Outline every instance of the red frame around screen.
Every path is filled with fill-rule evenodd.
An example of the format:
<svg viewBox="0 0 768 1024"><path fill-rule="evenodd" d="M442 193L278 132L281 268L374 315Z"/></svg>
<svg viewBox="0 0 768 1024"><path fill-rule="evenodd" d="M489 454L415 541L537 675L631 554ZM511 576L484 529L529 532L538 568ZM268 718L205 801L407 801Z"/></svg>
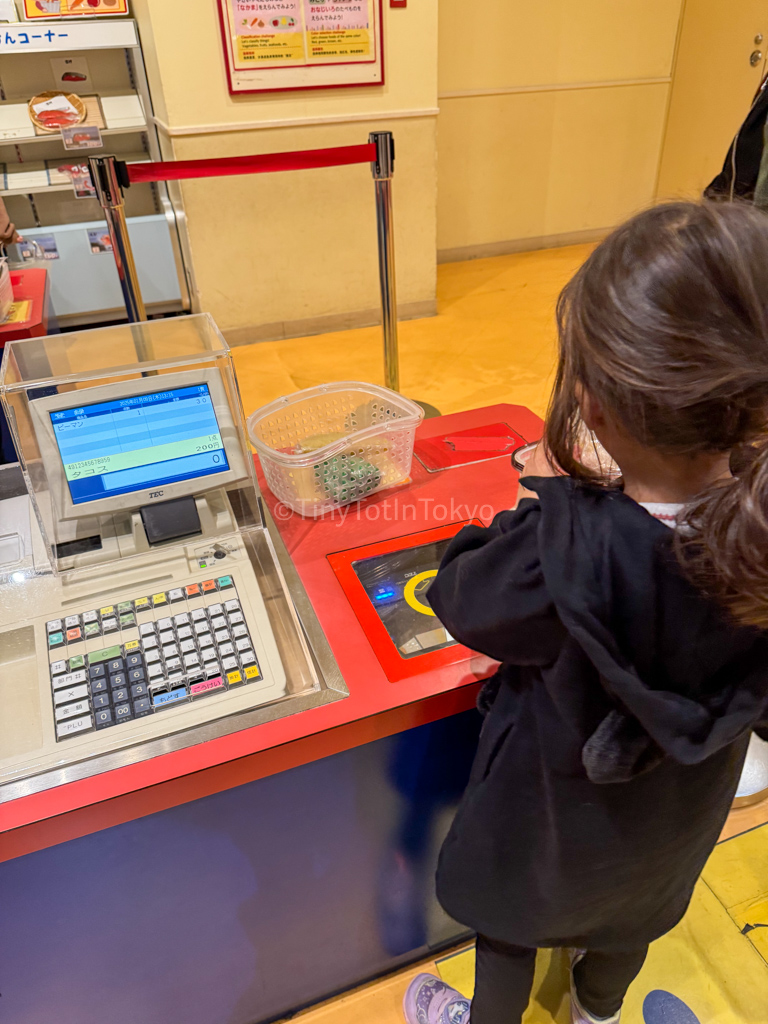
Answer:
<svg viewBox="0 0 768 1024"><path fill-rule="evenodd" d="M381 542L377 542L340 552L328 554L327 558L368 639L389 681L396 682L472 658L475 652L459 644L407 658L402 657L354 570L353 563L363 559L410 549L453 537L464 527L470 525L484 526L480 520L472 519L435 528Z"/></svg>
<svg viewBox="0 0 768 1024"><path fill-rule="evenodd" d="M295 86L276 86L272 88L246 89L233 89L234 55L230 48L229 25L228 14L225 6L229 0L218 0L218 11L229 94L235 96L274 92L367 87L381 87L386 83L384 29L384 0L378 0L379 20L380 32L378 38L377 54L373 61L347 61L329 62L315 66L324 67L366 65L375 64L380 56L381 68L381 80L376 82L351 82L335 84L311 84Z"/></svg>

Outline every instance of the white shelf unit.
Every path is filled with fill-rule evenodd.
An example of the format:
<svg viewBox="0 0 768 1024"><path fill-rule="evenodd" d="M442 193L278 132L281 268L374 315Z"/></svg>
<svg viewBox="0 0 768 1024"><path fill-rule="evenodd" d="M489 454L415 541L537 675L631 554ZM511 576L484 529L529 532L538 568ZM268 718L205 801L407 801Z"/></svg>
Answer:
<svg viewBox="0 0 768 1024"><path fill-rule="evenodd" d="M0 32L0 193L14 222L24 238L54 237L59 258L47 260L54 312L62 325L96 324L124 317L117 274L111 255L94 253L87 234L105 223L97 200L76 198L72 186L56 168L68 164L87 162L89 156L109 153L129 162L160 160L160 149L152 118L152 108L136 22L127 18L42 22L34 37L43 41L21 47L21 35L30 36L29 25L9 26L10 36ZM129 232L139 251L135 252L140 280L147 280L146 304L149 315L190 310L190 290L179 239L179 228L165 183L143 183L126 190L125 198ZM32 96L52 88L81 95L90 113L84 124L97 117L104 145L96 150L66 150L59 132L38 133L29 118L27 104ZM62 81L62 57L72 60L71 68L88 71L86 81Z"/></svg>
<svg viewBox="0 0 768 1024"><path fill-rule="evenodd" d="M60 191L73 192L71 180L57 168L77 161L77 154L73 153L63 160L49 160L45 162L26 162L22 164L6 166L5 172L0 164L0 193L4 198L17 195L27 196ZM127 162L146 162L149 158L145 150L124 155ZM84 160L88 157L84 156L79 159Z"/></svg>

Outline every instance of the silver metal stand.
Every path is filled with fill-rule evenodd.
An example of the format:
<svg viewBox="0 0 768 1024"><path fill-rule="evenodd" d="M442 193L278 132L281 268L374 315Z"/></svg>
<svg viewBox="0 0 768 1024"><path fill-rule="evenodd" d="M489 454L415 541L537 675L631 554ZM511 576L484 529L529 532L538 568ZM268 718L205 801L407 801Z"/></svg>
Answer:
<svg viewBox="0 0 768 1024"><path fill-rule="evenodd" d="M392 191L392 180L394 169L394 140L391 132L374 132L369 135L369 141L377 146L377 159L371 165L372 173L375 181L380 284L382 305L385 373L385 386L399 392L399 360L393 210Z"/></svg>
<svg viewBox="0 0 768 1024"><path fill-rule="evenodd" d="M371 168L375 183L379 258L379 271L382 305L384 348L385 383L388 388L398 392L400 387L392 184L395 154L392 132L374 132L369 135L369 142L376 145L377 157ZM90 158L89 163L93 182L106 219L129 322L138 323L147 319L130 242L125 215L122 189L129 185L124 163L119 162L112 156ZM419 402L428 416L440 415L436 408ZM139 353L140 358L148 358L146 354Z"/></svg>
<svg viewBox="0 0 768 1024"><path fill-rule="evenodd" d="M106 219L129 322L134 323L146 321L147 317L130 242L124 208L122 184L119 178L114 156L90 157L89 162L92 180Z"/></svg>

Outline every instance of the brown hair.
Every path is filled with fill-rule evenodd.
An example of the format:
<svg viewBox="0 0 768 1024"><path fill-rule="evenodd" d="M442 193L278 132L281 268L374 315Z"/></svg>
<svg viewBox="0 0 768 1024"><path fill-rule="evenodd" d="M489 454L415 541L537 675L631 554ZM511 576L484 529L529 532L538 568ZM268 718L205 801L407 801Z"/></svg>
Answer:
<svg viewBox="0 0 768 1024"><path fill-rule="evenodd" d="M635 441L670 455L731 452L734 478L699 495L686 510L685 520L690 529L677 534L678 556L695 584L726 606L739 622L768 628L768 216L747 204L703 202L672 202L644 211L615 230L593 253L565 288L558 301L559 363L545 431L549 451L566 473L582 481L605 485L610 483L575 459L574 452L581 426L577 395L583 387Z"/></svg>

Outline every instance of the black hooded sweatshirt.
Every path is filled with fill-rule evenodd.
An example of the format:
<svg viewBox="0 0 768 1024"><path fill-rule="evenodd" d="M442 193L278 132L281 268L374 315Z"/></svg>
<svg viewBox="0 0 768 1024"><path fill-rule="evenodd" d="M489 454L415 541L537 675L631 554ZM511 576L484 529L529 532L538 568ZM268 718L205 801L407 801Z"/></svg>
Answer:
<svg viewBox="0 0 768 1024"><path fill-rule="evenodd" d="M683 917L697 880L726 820L740 777L751 729L764 733L768 716L768 633L734 626L682 576L673 549L673 532L626 495L558 478L527 478L523 483L539 495L496 517L490 528L465 527L452 542L427 596L437 615L456 640L503 663L481 692L480 705L486 716L470 781L439 859L438 896L447 913L483 935L523 947L580 947L608 951L634 950L668 932Z"/></svg>

